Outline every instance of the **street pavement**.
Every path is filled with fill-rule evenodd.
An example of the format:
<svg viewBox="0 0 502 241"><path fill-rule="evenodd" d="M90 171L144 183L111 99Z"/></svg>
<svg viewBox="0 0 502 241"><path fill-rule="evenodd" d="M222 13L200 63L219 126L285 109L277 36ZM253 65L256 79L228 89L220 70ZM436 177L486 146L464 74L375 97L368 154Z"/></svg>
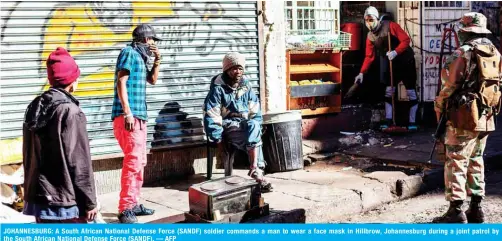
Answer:
<svg viewBox="0 0 502 241"><path fill-rule="evenodd" d="M442 215L448 208L449 203L445 201L443 189L439 189L402 201L382 205L370 211L355 215L339 217L329 221L331 223L430 223L434 217ZM486 223L502 223L502 170L491 170L486 173L487 191L486 199L482 203L486 216ZM469 207L467 201L464 205L464 211Z"/></svg>
<svg viewBox="0 0 502 241"><path fill-rule="evenodd" d="M341 222L421 222L428 222L433 217L443 212L447 207L441 190L434 190L442 185L442 163L436 162L428 163L429 153L433 143L432 135L434 130L430 129L399 136L391 136L376 132L369 131L358 133L351 133L319 140L304 140L304 154L311 165L302 170L270 174L266 176L275 186L274 192L264 194L265 202L270 204L271 209L285 211L301 208L306 210L307 222L312 223ZM205 181L205 174L201 173L184 180L159 183L142 188L142 201L146 206L157 210L154 216L139 217L139 223L157 222L162 224L182 221L184 212L188 211L188 189L190 185ZM502 172L502 127L489 137L485 155L488 164L487 173L488 191L487 204L491 215L487 220L491 222L501 222ZM119 193L115 192L98 196L102 206L101 212L107 222L117 222L117 209ZM246 176L248 170L235 170L235 175ZM223 170L215 170L214 178L223 177ZM432 171L436 174L432 177L425 181L424 174Z"/></svg>
<svg viewBox="0 0 502 241"><path fill-rule="evenodd" d="M421 177L412 173L408 175L398 169L381 171L363 171L354 164L361 163L361 168L365 165L370 165L366 159L351 160L354 165L348 165L346 161L334 157L332 163L326 162L308 167L304 170L270 174L266 176L274 186L274 192L263 194L266 203L269 203L271 209L278 211L288 211L296 209L305 209L308 223L324 223L345 214L354 214L377 207L385 203L402 199L408 196L414 196L421 186ZM177 222L182 220L183 212L189 211L188 196L188 187L192 184L204 182L204 175L197 175L187 180L168 183L160 183L143 188L141 203L150 208L156 209L156 213L152 216L138 217L140 223L154 222L159 223ZM117 209L119 193L115 192L98 196L102 206L101 212L106 222L117 222ZM396 180L404 180L416 187L407 189L398 194L396 190ZM248 170L234 170L235 174L242 176L246 176ZM215 178L223 177L223 170L217 170L214 174Z"/></svg>

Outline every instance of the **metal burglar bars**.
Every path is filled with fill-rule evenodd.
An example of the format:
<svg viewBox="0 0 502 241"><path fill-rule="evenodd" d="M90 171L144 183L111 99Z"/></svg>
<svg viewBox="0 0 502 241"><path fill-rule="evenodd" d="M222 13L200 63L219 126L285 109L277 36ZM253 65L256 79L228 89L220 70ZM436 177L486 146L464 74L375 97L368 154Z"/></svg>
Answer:
<svg viewBox="0 0 502 241"><path fill-rule="evenodd" d="M286 1L285 15L288 27L287 32L287 48L293 52L290 53L312 53L317 50L330 51L336 51L345 50L349 48L351 35L340 31L339 28L339 1Z"/></svg>
<svg viewBox="0 0 502 241"><path fill-rule="evenodd" d="M330 34L338 34L339 28L339 1L286 1L286 18L289 31L314 30L328 30Z"/></svg>

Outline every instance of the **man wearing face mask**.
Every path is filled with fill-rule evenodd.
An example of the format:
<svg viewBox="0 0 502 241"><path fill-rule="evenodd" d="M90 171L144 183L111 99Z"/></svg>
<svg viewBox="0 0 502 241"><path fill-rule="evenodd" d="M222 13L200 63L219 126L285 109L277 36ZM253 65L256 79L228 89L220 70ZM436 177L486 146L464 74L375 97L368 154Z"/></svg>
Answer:
<svg viewBox="0 0 502 241"><path fill-rule="evenodd" d="M222 138L236 148L247 152L251 163L248 175L260 183L263 192L268 192L272 190L272 185L264 178L263 171L265 165L262 154L261 127L262 121L262 117L259 100L250 83L244 76L245 62L245 57L238 53L232 52L226 54L223 60L223 73L213 77L210 89L204 103L204 126L210 142L222 145Z"/></svg>
<svg viewBox="0 0 502 241"><path fill-rule="evenodd" d="M121 179L121 188L119 204L119 219L121 223L137 223L136 216L149 215L153 214L154 210L146 208L138 202L143 181L144 168L147 162L146 144L147 140L147 129L146 125L147 117L146 94L146 82L154 85L157 81L161 59L160 53L155 43L159 39L156 35L153 27L147 24L142 24L134 29L132 43L123 49L119 55L117 60L115 74L115 93L112 111L112 115L114 134L124 154L123 165ZM152 69L149 69L147 64L153 55L155 58Z"/></svg>
<svg viewBox="0 0 502 241"><path fill-rule="evenodd" d="M34 99L27 108L23 125L23 151L24 183L25 191L24 196L25 204L23 213L27 215L35 216L37 223L86 223L95 219L98 212L92 164L88 136L86 127L87 121L85 115L79 106L79 102L72 94L76 89L80 71L72 56L63 48L60 47L50 54L46 62L48 78L51 87L42 94Z"/></svg>
<svg viewBox="0 0 502 241"><path fill-rule="evenodd" d="M411 132L417 130L416 121L416 114L418 107L418 101L417 94L415 89L416 85L417 75L415 64L414 52L410 46L410 38L402 28L397 24L391 21L383 20L379 20L379 14L376 8L371 6L365 10L364 18L366 27L371 31L368 34L366 42L366 55L362 66L359 75L355 78L355 82L361 84L364 76L368 71L371 65L377 57L380 61L380 79L382 83L386 85L385 102L386 122L382 124L381 128L386 129L392 122L392 105L391 99L395 92L397 84L402 81L405 85L411 106L409 114L409 124L408 128ZM394 86L391 86L390 79L390 74L389 61L393 61L393 68ZM391 41L391 50L388 49L388 38L389 34Z"/></svg>

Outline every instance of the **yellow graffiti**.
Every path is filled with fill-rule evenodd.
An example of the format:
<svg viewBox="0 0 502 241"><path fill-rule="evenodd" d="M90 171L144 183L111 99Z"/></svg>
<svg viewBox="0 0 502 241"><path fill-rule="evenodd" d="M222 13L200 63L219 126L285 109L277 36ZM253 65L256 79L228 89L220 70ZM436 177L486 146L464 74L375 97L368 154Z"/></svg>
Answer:
<svg viewBox="0 0 502 241"><path fill-rule="evenodd" d="M132 37L131 35L134 28L141 23L149 23L153 21L157 18L173 15L172 3L168 2L132 2L130 21L128 25L121 24L120 26L128 26L128 29L120 29L120 31L113 31L113 25L101 21L99 17L95 12L91 3L82 4L54 10L48 22L44 34L44 43L42 55L42 68L45 68L47 56L58 47L63 47L70 51L72 57L110 52L109 48L115 46L125 46ZM109 95L113 95L114 75L113 69L103 64L99 71L93 73L83 74L79 80L79 86L75 94L78 96L87 97ZM48 82L44 87L44 90L49 88ZM121 21L125 21L123 16L119 16Z"/></svg>
<svg viewBox="0 0 502 241"><path fill-rule="evenodd" d="M97 73L90 74L79 79L79 83L77 89L75 93L76 96L86 97L87 96L103 96L113 94L114 84L114 74L113 69L109 67L103 68Z"/></svg>
<svg viewBox="0 0 502 241"><path fill-rule="evenodd" d="M5 140L0 140L0 165L4 165L18 163L22 162L22 137L18 137L20 138Z"/></svg>

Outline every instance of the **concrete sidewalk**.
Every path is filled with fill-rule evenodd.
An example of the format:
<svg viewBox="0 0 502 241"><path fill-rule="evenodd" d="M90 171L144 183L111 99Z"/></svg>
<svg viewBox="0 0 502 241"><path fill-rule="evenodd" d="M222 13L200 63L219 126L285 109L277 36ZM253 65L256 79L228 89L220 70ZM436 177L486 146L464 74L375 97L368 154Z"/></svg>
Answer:
<svg viewBox="0 0 502 241"><path fill-rule="evenodd" d="M346 135L341 134L337 136L314 140L303 140L304 154L308 156L318 152L325 153L331 153L335 151L349 155L369 158L405 166L422 166L430 168L439 168L443 167L443 163L438 162L435 154L431 163L428 163L430 152L434 143L433 135L436 129L426 129L413 133L409 133L401 135L390 135L379 132L372 131L368 131L356 133L350 133ZM502 152L502 128L498 128L495 132L490 133L484 153L484 157L487 165L491 167L502 168ZM502 118L499 122L502 123Z"/></svg>
<svg viewBox="0 0 502 241"><path fill-rule="evenodd" d="M385 203L413 196L424 188L421 175L413 175L409 176L399 171L376 172L366 173L354 168L349 170L332 165L326 164L333 168L308 168L304 170L272 174L266 176L274 185L274 192L264 194L265 202L270 204L270 208L274 210L286 211L301 208L306 210L307 222L314 223L326 222L342 215L357 213L367 210ZM167 223L181 221L183 212L188 211L188 186L205 181L203 175L197 175L185 181L178 181L174 183L167 183L142 188L142 203L151 208L156 209L155 216L138 217L140 223L155 222L162 222ZM119 193L115 192L98 196L103 207L101 211L107 222L117 222L117 210ZM247 170L234 170L235 175L246 176ZM214 178L223 177L223 170L217 170L214 174ZM398 182L406 184L404 189L396 186Z"/></svg>
<svg viewBox="0 0 502 241"><path fill-rule="evenodd" d="M360 145L348 148L342 151L342 153L383 160L394 163L400 163L404 165L410 165L427 166L431 168L437 167L441 168L444 164L435 160L438 160L434 154L432 163L427 163L433 144L433 135L435 130L430 129L401 136L392 136L386 135L386 137L392 139L392 141L388 143L380 143L373 145ZM501 168L500 161L502 157L502 128L499 128L498 130L490 134L487 143L484 154L484 157L486 165Z"/></svg>
<svg viewBox="0 0 502 241"><path fill-rule="evenodd" d="M392 136L370 131L315 140L304 140L304 154L314 161L314 165L301 170L267 175L268 179L274 184L274 192L264 194L265 202L270 204L271 209L286 211L301 208L306 210L307 222L314 223L327 222L343 215L360 213L386 203L414 196L421 192L436 188L442 184L442 163L434 162L430 164L426 162L433 143L432 135L434 130L429 129L401 136ZM183 212L188 211L188 186L205 181L205 174L198 174L187 180L170 183L164 183L142 188L142 203L149 207L156 209L156 215L138 218L141 223L153 222L166 223L180 222L183 218ZM489 136L484 158L490 163L501 165L502 153L502 127ZM98 196L103 207L102 214L107 222L117 222L118 191ZM374 160L378 160L382 163L411 167L421 166L436 170L418 173L412 169L401 169L388 166L376 166ZM248 170L235 170L235 175L246 176ZM215 170L214 178L223 177L223 170ZM332 153L325 155L313 154L321 152L327 153L337 151L347 154Z"/></svg>

